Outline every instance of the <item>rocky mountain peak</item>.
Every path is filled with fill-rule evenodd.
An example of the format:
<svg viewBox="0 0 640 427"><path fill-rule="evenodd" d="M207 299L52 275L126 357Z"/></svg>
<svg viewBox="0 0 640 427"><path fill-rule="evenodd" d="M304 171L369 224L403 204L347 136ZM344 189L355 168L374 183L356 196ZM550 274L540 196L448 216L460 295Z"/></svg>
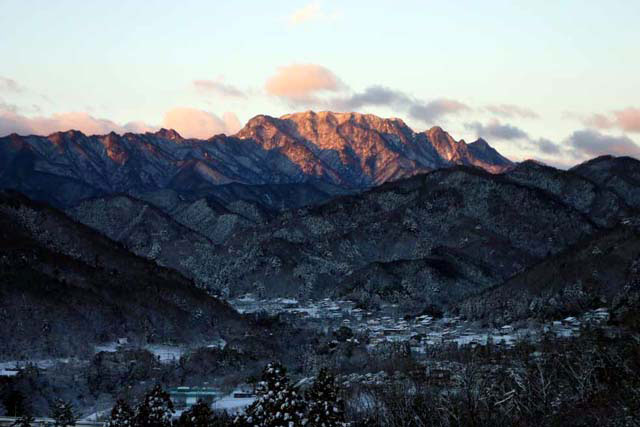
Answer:
<svg viewBox="0 0 640 427"><path fill-rule="evenodd" d="M470 144L468 145L472 145L478 148L479 149L486 150L490 148L491 148L487 141L482 138L478 138L478 139Z"/></svg>
<svg viewBox="0 0 640 427"><path fill-rule="evenodd" d="M178 132L173 129L171 129L161 128L161 129L154 133L151 134L153 135L163 139L174 141L180 141L184 139Z"/></svg>
<svg viewBox="0 0 640 427"><path fill-rule="evenodd" d="M31 197L65 207L87 198L116 193L138 194L169 189L195 197L204 197L220 186L234 183L246 185L309 184L323 188L319 193L338 194L366 189L383 183L458 164L478 166L496 174L510 167L511 163L487 145L457 141L441 128L435 127L426 132L416 133L400 119L379 117L371 114L307 111L278 117L260 115L253 118L234 136L221 135L208 139L206 145L195 139L185 139L173 129L161 129L154 133L119 135L115 134L87 136L77 131L60 132L44 138L40 136L0 138L0 172L0 187L20 189ZM55 190L65 184L64 198Z"/></svg>

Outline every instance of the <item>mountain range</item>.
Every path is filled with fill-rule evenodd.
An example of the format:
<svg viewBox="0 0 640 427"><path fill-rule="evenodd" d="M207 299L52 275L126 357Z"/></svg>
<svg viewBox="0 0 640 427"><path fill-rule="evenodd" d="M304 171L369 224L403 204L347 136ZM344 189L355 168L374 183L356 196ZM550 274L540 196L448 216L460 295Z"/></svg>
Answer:
<svg viewBox="0 0 640 427"><path fill-rule="evenodd" d="M515 165L481 140L469 144L457 141L439 127L416 134L400 120L353 113L307 112L276 117L256 116L235 136L218 135L206 140L185 139L172 130L141 134L87 136L77 131L59 132L46 137L11 135L0 140L0 214L0 237L7 243L0 252L0 273L6 285L2 289L0 315L13 320L0 333L3 338L19 330L25 339L11 338L11 352L18 351L29 340L36 340L43 353L52 353L47 344L68 342L61 354L82 341L108 340L120 335L151 342L173 336L177 341L203 340L223 334L226 339L249 334L254 326L212 295L230 296L250 292L260 295L306 298L340 297L353 299L364 307L391 301L409 313L455 307L468 318L492 311L510 319L528 316L537 306L557 307L558 295L588 288L594 298L579 300L586 306L617 298L639 241L633 224L640 208L640 161L626 157L602 156L563 171L530 160ZM67 322L79 331L70 342L62 339ZM601 266L591 270L581 268L579 261ZM41 327L51 332L52 339L37 335ZM549 276L548 271L560 271L562 280ZM196 312L215 323L200 323ZM188 333L178 331L181 325L188 325Z"/></svg>
<svg viewBox="0 0 640 427"><path fill-rule="evenodd" d="M89 136L77 131L58 132L46 137L11 135L0 139L0 187L15 189L34 199L44 201L60 208L68 208L87 198L123 193L140 198L166 199L176 195L191 201L203 198L216 199L224 203L255 198L263 205L275 209L295 207L326 200L335 195L361 191L383 183L453 165L474 165L499 174L514 165L481 139L470 144L455 140L438 126L417 134L400 119L387 119L355 113L306 112L274 118L263 114L252 119L234 136L217 135L207 140L184 139L176 131L163 129L155 133Z"/></svg>

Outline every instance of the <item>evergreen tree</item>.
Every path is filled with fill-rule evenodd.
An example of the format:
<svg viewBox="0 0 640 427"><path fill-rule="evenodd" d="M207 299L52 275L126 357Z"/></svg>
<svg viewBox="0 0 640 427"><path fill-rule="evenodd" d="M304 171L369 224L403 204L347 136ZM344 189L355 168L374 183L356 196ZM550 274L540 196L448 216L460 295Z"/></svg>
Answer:
<svg viewBox="0 0 640 427"><path fill-rule="evenodd" d="M24 394L18 390L12 390L6 393L3 397L3 404L6 410L6 415L13 417L19 417L28 413L27 403Z"/></svg>
<svg viewBox="0 0 640 427"><path fill-rule="evenodd" d="M198 400L196 404L186 411L181 414L178 424L179 427L208 427L212 425L214 416L213 412L208 404L201 400Z"/></svg>
<svg viewBox="0 0 640 427"><path fill-rule="evenodd" d="M51 413L51 418L53 418L55 427L60 427L75 426L76 422L76 417L73 412L73 408L71 403L66 401L61 400L57 400L54 405L53 409Z"/></svg>
<svg viewBox="0 0 640 427"><path fill-rule="evenodd" d="M31 427L35 420L33 416L24 414L26 415L23 415L17 420L12 424L12 427Z"/></svg>
<svg viewBox="0 0 640 427"><path fill-rule="evenodd" d="M138 405L134 419L134 423L135 427L171 427L171 419L173 412L173 404L170 399L169 394L162 389L159 385L157 385L145 394L142 402Z"/></svg>
<svg viewBox="0 0 640 427"><path fill-rule="evenodd" d="M278 363L269 363L262 372L262 379L256 390L258 397L256 401L248 407L243 416L236 418L235 424L243 426L264 427L280 427L301 426L307 423L305 416L305 406L303 398L294 387L290 385L284 366Z"/></svg>
<svg viewBox="0 0 640 427"><path fill-rule="evenodd" d="M106 424L106 427L132 427L134 424L134 419L135 415L132 409L124 399L118 399L113 407L111 412L110 417Z"/></svg>
<svg viewBox="0 0 640 427"><path fill-rule="evenodd" d="M344 402L339 395L339 388L335 382L335 378L326 368L322 368L318 374L314 383L311 388L307 391L306 396L308 411L308 426L315 427L329 427L344 426L348 425L345 421L345 407Z"/></svg>

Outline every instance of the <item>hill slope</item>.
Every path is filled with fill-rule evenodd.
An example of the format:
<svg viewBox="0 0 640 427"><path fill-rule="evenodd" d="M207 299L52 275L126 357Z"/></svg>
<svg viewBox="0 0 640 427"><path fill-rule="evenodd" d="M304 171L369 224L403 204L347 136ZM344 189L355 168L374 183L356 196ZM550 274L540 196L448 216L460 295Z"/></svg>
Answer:
<svg viewBox="0 0 640 427"><path fill-rule="evenodd" d="M592 219L550 192L510 180L507 176L493 175L474 168L457 167L440 170L387 184L359 195L341 197L319 206L283 213L268 223L242 231L217 250L210 260L217 273L217 286L227 287L234 292L254 290L273 294L312 295L346 294L364 298L377 294L391 300L410 300L443 304L462 295L503 281L549 255L559 252L596 231L598 227Z"/></svg>
<svg viewBox="0 0 640 427"><path fill-rule="evenodd" d="M93 343L113 340L117 337L129 337L133 342L154 343L170 340L176 342L205 343L219 336L230 338L243 334L249 329L247 322L225 303L209 296L179 274L130 253L121 246L83 225L76 223L60 212L29 200L15 193L0 192L0 285L0 340L3 344L0 351L4 355L18 356L26 351L30 356L80 354L90 350Z"/></svg>

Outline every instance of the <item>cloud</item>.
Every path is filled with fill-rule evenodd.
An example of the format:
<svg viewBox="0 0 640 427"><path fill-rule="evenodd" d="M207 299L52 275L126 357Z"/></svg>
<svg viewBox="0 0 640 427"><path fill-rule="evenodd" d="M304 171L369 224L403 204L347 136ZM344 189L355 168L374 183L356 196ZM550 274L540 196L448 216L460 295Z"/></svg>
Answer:
<svg viewBox="0 0 640 427"><path fill-rule="evenodd" d="M629 107L622 110L614 111L613 113L616 119L617 125L623 130L629 132L640 132L640 108Z"/></svg>
<svg viewBox="0 0 640 427"><path fill-rule="evenodd" d="M217 81L209 80L195 80L193 83L194 87L201 93L212 94L222 97L235 98L247 98L246 94L242 91L234 86Z"/></svg>
<svg viewBox="0 0 640 427"><path fill-rule="evenodd" d="M557 155L562 153L561 146L555 142L545 138L532 139L527 132L515 126L505 123L501 123L498 119L493 119L485 125L477 121L464 124L465 128L475 131L478 137L489 139L495 139L513 141L519 147L524 150L533 150L548 155Z"/></svg>
<svg viewBox="0 0 640 427"><path fill-rule="evenodd" d="M359 92L348 93L349 88L332 72L323 66L312 64L294 65L279 68L278 73L266 81L265 89L268 95L276 96L288 102L290 106L297 107L301 106L326 109L337 111L354 111L369 107L383 107L404 111L412 118L427 123L432 123L443 116L471 110L470 106L458 101L444 98L425 102L415 98L401 91L380 85L372 85ZM332 97L323 96L328 92L340 93Z"/></svg>
<svg viewBox="0 0 640 427"><path fill-rule="evenodd" d="M163 127L174 129L183 136L189 138L193 138L206 139L220 133L231 134L236 133L241 127L237 117L232 113L225 113L221 118L212 113L192 108L184 107L177 107L165 113L163 121Z"/></svg>
<svg viewBox="0 0 640 427"><path fill-rule="evenodd" d="M561 151L560 146L556 143L548 139L544 138L540 138L537 140L530 140L531 145L537 148L542 152L546 154L559 154Z"/></svg>
<svg viewBox="0 0 640 427"><path fill-rule="evenodd" d="M325 16L321 9L319 2L311 2L303 7L294 11L288 18L288 21L290 25L294 26L307 23L316 20L322 19Z"/></svg>
<svg viewBox="0 0 640 427"><path fill-rule="evenodd" d="M17 105L4 102L4 100L0 98L0 113L1 113L6 111L16 113L19 109Z"/></svg>
<svg viewBox="0 0 640 427"><path fill-rule="evenodd" d="M529 137L527 133L520 128L507 124L503 124L495 119L484 125L478 121L465 124L465 128L475 131L478 136L484 138L492 138L505 140L524 139L528 139Z"/></svg>
<svg viewBox="0 0 640 427"><path fill-rule="evenodd" d="M621 155L629 155L637 157L640 155L640 147L636 143L626 136L614 136L606 135L594 130L587 129L573 132L571 136L567 139L567 143L574 149L574 154L578 157L586 155L592 157L606 154Z"/></svg>
<svg viewBox="0 0 640 427"><path fill-rule="evenodd" d="M500 104L496 105L488 105L484 108L488 111L497 115L507 118L514 118L518 117L523 118L539 118L539 115L537 113L530 109L511 104Z"/></svg>
<svg viewBox="0 0 640 427"><path fill-rule="evenodd" d="M275 75L269 78L266 83L265 87L267 94L283 98L293 104L308 103L318 102L314 95L323 92L336 92L342 90L345 86L335 74L328 69L319 65L313 64L295 64L287 66L280 67Z"/></svg>
<svg viewBox="0 0 640 427"><path fill-rule="evenodd" d="M110 120L96 118L85 112L71 112L54 114L48 117L41 116L29 117L22 115L10 110L2 110L0 113L0 135L6 135L12 133L27 134L48 135L57 131L78 130L88 135L101 134L106 134L113 131L119 133L123 133L127 132L129 128L140 129L139 124L128 124L121 126ZM145 129L152 128L147 126Z"/></svg>
<svg viewBox="0 0 640 427"><path fill-rule="evenodd" d="M336 98L330 101L331 105L340 110L356 110L363 107L370 106L385 106L406 108L415 102L404 93L382 86L376 86L367 87L363 92L355 93L348 97Z"/></svg>
<svg viewBox="0 0 640 427"><path fill-rule="evenodd" d="M450 114L455 114L464 111L470 110L470 107L458 101L449 99L439 99L428 102L424 102L408 95L401 91L396 90L383 86L375 85L367 88L361 92L354 93L346 97L339 97L331 99L328 103L330 107L336 109L344 111L355 110L370 106L379 106L406 111L411 118L427 123L431 123L445 115Z"/></svg>
<svg viewBox="0 0 640 427"><path fill-rule="evenodd" d="M599 129L608 129L617 128L627 132L640 132L640 108L628 107L628 108L613 111L609 114L604 114L598 113L582 118L582 122L587 126Z"/></svg>
<svg viewBox="0 0 640 427"><path fill-rule="evenodd" d="M111 120L97 118L85 112L72 112L55 114L46 117L42 116L29 117L4 108L0 104L0 137L13 133L24 135L34 134L39 135L49 135L57 131L78 130L88 135L100 135L115 132L121 134L129 132L140 133L157 131L158 127L139 121L134 121L121 125ZM189 138L200 138L204 139L220 133L231 134L237 132L242 126L234 113L224 113L221 118L211 113L197 109L180 107L168 111L164 116L162 126L175 129L183 136Z"/></svg>
<svg viewBox="0 0 640 427"><path fill-rule="evenodd" d="M0 92L19 93L24 92L25 89L18 83L12 79L0 76Z"/></svg>
<svg viewBox="0 0 640 427"><path fill-rule="evenodd" d="M156 132L160 128L157 126L153 126L141 121L133 121L127 123L122 127L125 132L135 133ZM115 130L113 131L117 133L122 133Z"/></svg>
<svg viewBox="0 0 640 427"><path fill-rule="evenodd" d="M430 123L440 118L445 115L454 114L471 110L469 106L458 101L449 99L438 99L426 103L416 102L409 109L409 116L415 119L428 123Z"/></svg>
<svg viewBox="0 0 640 427"><path fill-rule="evenodd" d="M608 129L612 128L615 124L613 122L610 118L603 114L594 114L582 119L582 122L587 126L596 128L601 129Z"/></svg>

